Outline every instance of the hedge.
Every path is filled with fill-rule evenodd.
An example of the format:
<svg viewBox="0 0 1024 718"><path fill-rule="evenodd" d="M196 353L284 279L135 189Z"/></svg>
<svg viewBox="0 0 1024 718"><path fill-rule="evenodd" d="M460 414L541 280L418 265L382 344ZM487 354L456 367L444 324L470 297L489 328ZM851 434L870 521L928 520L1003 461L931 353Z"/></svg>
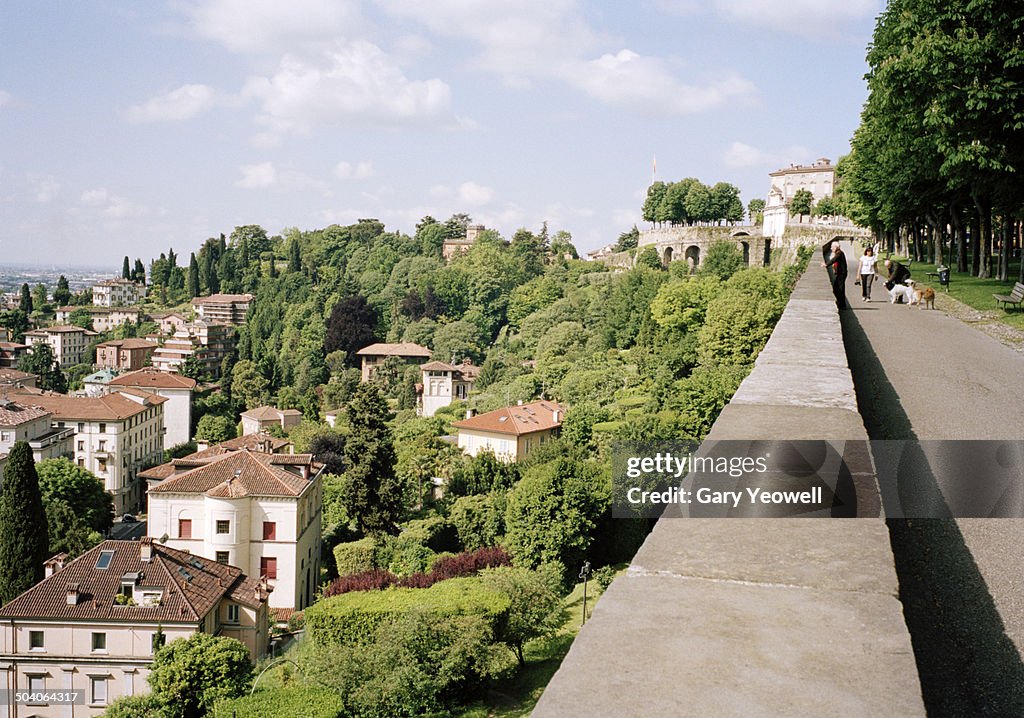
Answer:
<svg viewBox="0 0 1024 718"><path fill-rule="evenodd" d="M333 551L339 575L364 572L375 568L375 545L372 538L368 537L352 542L340 543L334 547Z"/></svg>
<svg viewBox="0 0 1024 718"><path fill-rule="evenodd" d="M262 690L250 696L219 702L213 714L220 716L234 716L234 718L257 718L302 716L304 718L337 718L341 713L343 707L339 694L329 689L318 687L289 687L270 690Z"/></svg>
<svg viewBox="0 0 1024 718"><path fill-rule="evenodd" d="M364 643L372 640L376 628L386 622L395 620L413 611L442 616L482 614L495 626L503 620L510 606L508 596L487 587L476 576L442 581L428 588L391 588L381 591L361 591L347 593L323 599L305 611L307 633L313 641L321 645L355 643Z"/></svg>

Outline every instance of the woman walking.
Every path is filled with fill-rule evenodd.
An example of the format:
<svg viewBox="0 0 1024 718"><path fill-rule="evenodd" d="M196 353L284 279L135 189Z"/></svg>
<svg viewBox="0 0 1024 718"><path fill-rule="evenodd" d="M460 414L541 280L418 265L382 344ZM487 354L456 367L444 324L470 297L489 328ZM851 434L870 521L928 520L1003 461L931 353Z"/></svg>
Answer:
<svg viewBox="0 0 1024 718"><path fill-rule="evenodd" d="M859 280L861 285L862 297L862 301L871 302L871 289L873 281L877 273L876 265L877 259L871 246L864 250L864 255L860 258L859 273Z"/></svg>

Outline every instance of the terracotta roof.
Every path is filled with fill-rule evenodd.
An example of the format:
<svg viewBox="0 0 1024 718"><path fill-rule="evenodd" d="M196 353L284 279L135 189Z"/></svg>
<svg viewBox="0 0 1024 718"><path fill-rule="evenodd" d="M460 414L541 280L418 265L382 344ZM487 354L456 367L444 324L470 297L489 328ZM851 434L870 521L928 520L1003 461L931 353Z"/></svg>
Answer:
<svg viewBox="0 0 1024 718"><path fill-rule="evenodd" d="M151 487L148 493L201 493L210 496L235 498L248 495L271 496L298 496L310 485L310 479L305 479L275 463L276 455L242 450L200 459L191 457L171 463L185 470ZM312 465L311 455L304 455L307 460L303 463ZM187 468L197 464L196 468Z"/></svg>
<svg viewBox="0 0 1024 718"><path fill-rule="evenodd" d="M48 327L41 328L25 332L25 335L36 336L43 336L54 333L76 333L80 332L90 336L94 336L98 333L75 325L56 325Z"/></svg>
<svg viewBox="0 0 1024 718"><path fill-rule="evenodd" d="M156 348L157 344L143 338L126 338L128 339L111 340L98 344L97 347L112 347L126 349L149 349Z"/></svg>
<svg viewBox="0 0 1024 718"><path fill-rule="evenodd" d="M432 361L420 366L420 370L431 371L447 371L461 374L464 379L474 379L480 372L480 368L467 362L457 365L450 364L438 361Z"/></svg>
<svg viewBox="0 0 1024 718"><path fill-rule="evenodd" d="M411 357L431 357L431 351L425 347L411 342L405 342L401 343L375 343L357 351L357 355L388 356Z"/></svg>
<svg viewBox="0 0 1024 718"><path fill-rule="evenodd" d="M124 396L119 392L99 397L75 397L49 392L35 391L28 388L19 388L10 394L52 412L56 420L99 420L120 421L136 415L154 406L167 402L166 398L153 394L132 394L145 398L142 403L135 401Z"/></svg>
<svg viewBox="0 0 1024 718"><path fill-rule="evenodd" d="M253 295L249 294L213 294L213 295L202 297L197 297L192 300L192 305L211 303L251 303L253 299Z"/></svg>
<svg viewBox="0 0 1024 718"><path fill-rule="evenodd" d="M242 413L241 416L248 418L259 420L268 419L278 420L283 416L301 415L301 412L295 409L279 409L270 405L265 405L247 411Z"/></svg>
<svg viewBox="0 0 1024 718"><path fill-rule="evenodd" d="M28 345L11 342L0 342L0 349L9 350L26 349Z"/></svg>
<svg viewBox="0 0 1024 718"><path fill-rule="evenodd" d="M254 609L266 600L258 582L245 576L239 568L220 563L152 542L152 558L148 563L141 560L141 542L108 540L96 546L0 608L1 618L39 618L69 620L109 620L130 622L198 622L225 597ZM161 590L162 596L158 606L131 606L114 604L115 596L120 592L122 577L130 573L141 574L137 586ZM67 590L76 583L80 595L76 603L68 604ZM102 552L112 552L107 569L99 569L97 564Z"/></svg>
<svg viewBox="0 0 1024 718"><path fill-rule="evenodd" d="M194 389L197 383L194 379L173 373L164 372L150 367L123 374L110 381L111 386L135 387L145 389Z"/></svg>
<svg viewBox="0 0 1024 718"><path fill-rule="evenodd" d="M537 401L527 404L507 407L453 423L454 428L476 430L505 434L522 435L559 427L566 408L555 402L545 401ZM555 412L558 412L559 418L555 420Z"/></svg>
<svg viewBox="0 0 1024 718"><path fill-rule="evenodd" d="M24 404L13 401L0 399L0 426L16 426L50 416L51 413L39 407Z"/></svg>
<svg viewBox="0 0 1024 718"><path fill-rule="evenodd" d="M16 369L3 367L4 368L0 368L0 383L13 383L18 382L35 377L35 375L30 373L21 371Z"/></svg>
<svg viewBox="0 0 1024 718"><path fill-rule="evenodd" d="M157 321L171 317L172 315L184 320L188 318L184 313L175 311L171 311L169 312L165 312L151 313L150 318Z"/></svg>

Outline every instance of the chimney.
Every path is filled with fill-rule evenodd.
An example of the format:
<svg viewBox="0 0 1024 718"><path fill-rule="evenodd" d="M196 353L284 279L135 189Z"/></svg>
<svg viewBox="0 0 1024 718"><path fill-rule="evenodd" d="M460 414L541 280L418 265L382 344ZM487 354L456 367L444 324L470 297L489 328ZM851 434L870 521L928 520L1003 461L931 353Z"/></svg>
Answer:
<svg viewBox="0 0 1024 718"><path fill-rule="evenodd" d="M140 541L140 560L144 563L151 563L153 547L152 542L153 541L151 537L145 536Z"/></svg>
<svg viewBox="0 0 1024 718"><path fill-rule="evenodd" d="M561 419L561 413L560 409L554 409L552 413L553 415L553 419L554 423L560 423Z"/></svg>
<svg viewBox="0 0 1024 718"><path fill-rule="evenodd" d="M80 594L80 584L76 582L77 583L70 583L67 587L67 605L77 605Z"/></svg>
<svg viewBox="0 0 1024 718"><path fill-rule="evenodd" d="M464 418L468 419L473 418L475 415L475 410L471 408L470 408L466 410L466 417Z"/></svg>
<svg viewBox="0 0 1024 718"><path fill-rule="evenodd" d="M521 400L517 400L517 406L522 406L523 404L523 400L519 399Z"/></svg>
<svg viewBox="0 0 1024 718"><path fill-rule="evenodd" d="M55 555L49 559L44 564L44 571L45 577L48 577L62 569L67 558L67 554L62 552Z"/></svg>

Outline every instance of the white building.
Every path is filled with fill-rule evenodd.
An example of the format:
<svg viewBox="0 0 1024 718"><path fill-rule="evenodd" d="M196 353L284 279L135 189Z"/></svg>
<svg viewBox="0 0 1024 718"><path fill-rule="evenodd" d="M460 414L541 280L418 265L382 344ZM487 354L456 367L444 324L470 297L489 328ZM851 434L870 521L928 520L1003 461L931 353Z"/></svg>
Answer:
<svg viewBox="0 0 1024 718"><path fill-rule="evenodd" d="M85 306L62 306L55 310L56 322L67 324L73 311L84 309L89 313L92 323L93 329L98 332L105 332L130 322L137 324L145 319L145 315L139 308L117 306L109 307Z"/></svg>
<svg viewBox="0 0 1024 718"><path fill-rule="evenodd" d="M279 617L312 604L318 587L321 539L322 465L314 462L310 454L278 454L246 449L222 452L214 447L143 473L149 482L147 531L169 546L240 568L250 575L264 577L273 589L269 603Z"/></svg>
<svg viewBox="0 0 1024 718"><path fill-rule="evenodd" d="M76 463L90 471L103 481L107 491L113 495L115 512L119 514L136 510L143 505L143 483L138 477L143 468L160 462L163 458L164 405L168 400L161 396L126 389L100 397L74 397L60 394L22 389L16 394L12 391L9 397L21 403L29 403L51 412L55 427L74 429L73 449Z"/></svg>
<svg viewBox="0 0 1024 718"><path fill-rule="evenodd" d="M466 361L459 365L453 365L438 361L432 361L420 366L422 373L421 415L429 417L434 416L437 410L450 405L455 400L466 400L481 369Z"/></svg>
<svg viewBox="0 0 1024 718"><path fill-rule="evenodd" d="M155 651L166 643L201 632L235 638L245 644L254 663L266 655L269 636L267 590L258 579L247 577L242 571L146 540L138 541L105 541L70 562L63 553L46 562L46 578L0 608L0 714L4 718L72 718L100 716L115 699L150 692L147 680ZM75 705L60 705L45 696L61 692L79 692ZM39 694L37 702L15 701L15 692Z"/></svg>
<svg viewBox="0 0 1024 718"><path fill-rule="evenodd" d="M244 323L250 306L253 300L253 295L249 294L232 295L228 294L215 294L211 296L197 297L192 300L193 310L198 317L206 321L222 323L232 325L238 325Z"/></svg>
<svg viewBox="0 0 1024 718"><path fill-rule="evenodd" d="M68 367L82 363L91 337L96 336L97 332L91 331L72 325L58 325L29 331L24 334L26 344L30 347L44 343L50 345L56 362L62 367Z"/></svg>
<svg viewBox="0 0 1024 718"><path fill-rule="evenodd" d="M119 278L100 281L92 287L93 304L100 307L130 306L139 303L145 296L145 286L131 280Z"/></svg>
<svg viewBox="0 0 1024 718"><path fill-rule="evenodd" d="M28 403L22 403L3 398L0 402L0 485L2 485L2 471L11 447L18 441L28 441L33 453L33 457L36 462L51 458L72 457L72 446L73 428L53 428L51 412Z"/></svg>
<svg viewBox="0 0 1024 718"><path fill-rule="evenodd" d="M187 442L191 439L192 395L197 384L194 379L177 374L163 372L151 367L147 367L140 370L119 375L108 382L108 391L116 391L126 389L157 395L167 399L164 409L164 427L163 448L168 449L173 446Z"/></svg>
<svg viewBox="0 0 1024 718"><path fill-rule="evenodd" d="M468 415L466 419L455 422L451 425L457 430L457 445L466 453L474 457L485 451L489 451L502 461L515 462L525 457L541 445L556 438L560 433L561 425L565 412L565 407L555 402L541 400L529 403L506 407L479 415Z"/></svg>
<svg viewBox="0 0 1024 718"><path fill-rule="evenodd" d="M301 412L295 409L279 409L270 405L265 405L246 411L241 414L242 431L243 435L264 432L276 427L285 432L289 429L300 424L302 416Z"/></svg>

